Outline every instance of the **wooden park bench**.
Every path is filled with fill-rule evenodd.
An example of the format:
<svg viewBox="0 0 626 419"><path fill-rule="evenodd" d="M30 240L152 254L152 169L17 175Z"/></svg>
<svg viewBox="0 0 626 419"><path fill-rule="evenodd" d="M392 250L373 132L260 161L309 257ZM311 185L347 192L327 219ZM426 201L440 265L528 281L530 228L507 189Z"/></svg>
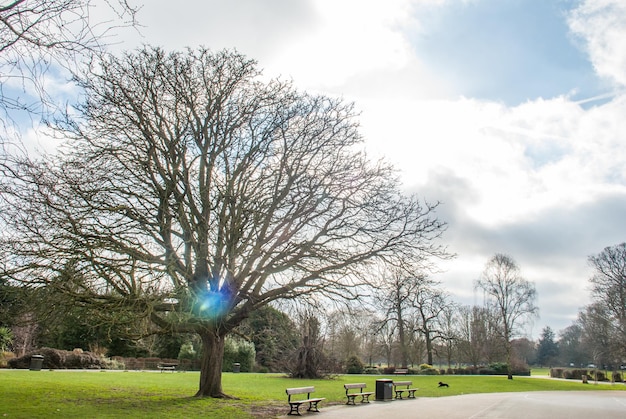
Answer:
<svg viewBox="0 0 626 419"><path fill-rule="evenodd" d="M308 403L309 405L307 411L319 412L318 405L319 401L325 400L325 398L311 398L310 394L315 391L314 385L309 387L289 388L286 389L286 393L288 396L288 402L290 406L290 411L288 415L292 415L295 414L300 416L299 407L303 404ZM298 395L300 394L306 394L306 398L297 400L296 399L292 400L292 395Z"/></svg>
<svg viewBox="0 0 626 419"><path fill-rule="evenodd" d="M399 375L407 375L408 373L408 368L397 368L396 370L395 368L394 374Z"/></svg>
<svg viewBox="0 0 626 419"><path fill-rule="evenodd" d="M178 364L172 363L161 363L157 365L157 368L162 372L166 371L170 371L174 372Z"/></svg>
<svg viewBox="0 0 626 419"><path fill-rule="evenodd" d="M354 383L350 384L343 384L346 391L347 403L345 404L351 405L355 405L355 398L360 395L361 398L361 403L369 403L369 396L375 393L373 392L364 392L363 389L366 388L366 383ZM359 392L350 393L350 389L356 389L359 388Z"/></svg>
<svg viewBox="0 0 626 419"><path fill-rule="evenodd" d="M393 385L395 394L395 399L402 399L403 392L407 390L408 398L415 398L415 392L420 388L410 388L412 385L412 381L393 381ZM400 388L405 386L407 388Z"/></svg>

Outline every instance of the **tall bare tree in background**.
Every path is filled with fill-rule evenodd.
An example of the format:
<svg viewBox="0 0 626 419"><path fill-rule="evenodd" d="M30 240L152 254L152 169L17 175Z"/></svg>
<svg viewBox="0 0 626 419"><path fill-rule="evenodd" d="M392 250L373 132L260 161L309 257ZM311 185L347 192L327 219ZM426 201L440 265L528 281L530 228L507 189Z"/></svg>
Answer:
<svg viewBox="0 0 626 419"><path fill-rule="evenodd" d="M440 288L440 284L425 277L421 282L421 286L417 288L412 296L412 304L415 309L417 319L416 326L416 330L424 339L427 357L426 361L429 365L433 365L434 342L444 339L443 326L444 314L446 309L450 304L447 294Z"/></svg>
<svg viewBox="0 0 626 419"><path fill-rule="evenodd" d="M383 321L396 332L400 351L400 363L403 368L406 368L409 360L409 347L411 328L409 324L412 318L411 307L411 298L416 289L419 285L419 280L413 281L406 280L406 272L402 269L398 268L394 268L383 273L383 279L381 282L381 294L378 299L377 303L384 312Z"/></svg>
<svg viewBox="0 0 626 419"><path fill-rule="evenodd" d="M597 255L589 256L589 262L595 271L591 279L593 297L596 304L604 306L604 310L612 325L614 332L611 337L613 359L626 358L626 242L613 246L607 247Z"/></svg>
<svg viewBox="0 0 626 419"><path fill-rule="evenodd" d="M454 357L459 355L458 348L461 336L459 332L460 324L462 320L460 313L461 306L452 302L448 302L444 307L438 320L439 327L441 332L440 334L442 343L439 346L439 355L445 358L447 367L451 368Z"/></svg>
<svg viewBox="0 0 626 419"><path fill-rule="evenodd" d="M43 118L54 100L50 91L55 85L54 78L59 76L59 70L65 69L74 70L85 60L89 59L93 54L100 53L107 44L114 41L115 30L121 27L136 26L135 16L137 11L124 0L13 0L0 3L0 120L3 125L0 131L0 139L5 140L12 120L20 117L20 113L27 113L23 117L34 114Z"/></svg>
<svg viewBox="0 0 626 419"><path fill-rule="evenodd" d="M381 273L382 279L380 286L380 292L377 298L376 305L383 311L384 315L383 323L387 325L387 330L394 330L397 335L397 340L400 352L400 362L402 368L407 368L410 356L409 355L410 349L411 335L414 329L412 325L415 318L413 308L413 299L416 293L418 293L425 279L425 277L414 272L405 265L391 268Z"/></svg>
<svg viewBox="0 0 626 419"><path fill-rule="evenodd" d="M372 163L363 152L354 107L339 100L302 93L280 80L261 82L255 62L230 51L213 52L203 49L171 53L149 47L120 57L108 56L77 79L87 99L60 134L70 138L61 154L38 161L15 158L2 185L2 221L8 226L1 240L2 274L20 282L56 287L78 303L98 307L102 312L126 309L151 320L155 328L174 333L197 333L202 339L203 355L198 396L224 397L221 378L224 338L253 311L280 299L330 298L336 300L358 298L357 287L369 284L371 266L379 261L398 257L416 265L428 257L446 254L438 241L445 225L435 217L434 208L402 193L394 169L383 162ZM55 280L71 264L74 275Z"/></svg>
<svg viewBox="0 0 626 419"><path fill-rule="evenodd" d="M508 378L512 380L512 352L511 339L516 336L524 322L537 315L538 309L535 304L536 298L536 290L533 284L522 277L518 266L510 256L502 254L495 254L487 263L482 274L476 283L476 287L483 290L487 307L491 308L497 315L495 319L506 345L508 369Z"/></svg>
<svg viewBox="0 0 626 419"><path fill-rule="evenodd" d="M578 323L581 327L582 333L580 343L582 347L590 357L586 362L592 361L592 363L601 368L605 365L614 364L616 363L621 364L623 360L621 356L623 349L616 339L616 329L606 305L598 302L596 302L585 307L578 315Z"/></svg>

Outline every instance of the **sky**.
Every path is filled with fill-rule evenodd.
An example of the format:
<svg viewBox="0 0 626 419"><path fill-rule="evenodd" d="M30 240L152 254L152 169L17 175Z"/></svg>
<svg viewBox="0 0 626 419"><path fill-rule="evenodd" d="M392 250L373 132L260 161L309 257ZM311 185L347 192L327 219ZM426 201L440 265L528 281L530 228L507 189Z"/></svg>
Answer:
<svg viewBox="0 0 626 419"><path fill-rule="evenodd" d="M465 304L482 304L482 298L473 285L494 253L507 253L519 264L523 277L535 284L540 317L525 332L535 339L547 325L557 332L572 324L581 308L590 302L589 279L593 273L586 258L626 239L626 122L626 2L617 0L183 0L176 2L161 0L129 0L130 5L143 5L137 17L142 26L141 33L122 31L114 48L131 49L147 43L171 50L201 46L213 49L231 48L257 60L265 76L289 79L300 89L353 101L361 112L360 121L368 152L373 158L384 157L399 169L404 188L431 202L441 202L437 215L449 225L442 242L458 257L439 264L441 272L432 275L451 293L455 301Z"/></svg>

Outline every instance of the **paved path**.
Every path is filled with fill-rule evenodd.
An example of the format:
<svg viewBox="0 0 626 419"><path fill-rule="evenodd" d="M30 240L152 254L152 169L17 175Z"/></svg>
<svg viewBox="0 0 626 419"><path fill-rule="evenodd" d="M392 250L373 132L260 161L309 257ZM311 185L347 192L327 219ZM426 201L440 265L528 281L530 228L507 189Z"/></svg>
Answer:
<svg viewBox="0 0 626 419"><path fill-rule="evenodd" d="M494 418L520 419L543 418L585 419L594 418L613 418L626 417L626 391L559 391L553 392L491 393L441 397L437 398L422 398L383 402L375 402L354 406L342 406L320 407L321 413L308 413L301 415L305 418L330 419L348 419L352 418L365 419L417 418L426 419L434 418L441 419L471 419Z"/></svg>

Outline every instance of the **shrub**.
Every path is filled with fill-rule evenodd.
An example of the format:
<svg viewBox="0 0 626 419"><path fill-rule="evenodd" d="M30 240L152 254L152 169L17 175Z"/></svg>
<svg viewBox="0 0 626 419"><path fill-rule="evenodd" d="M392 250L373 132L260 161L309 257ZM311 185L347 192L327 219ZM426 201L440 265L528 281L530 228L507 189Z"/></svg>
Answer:
<svg viewBox="0 0 626 419"><path fill-rule="evenodd" d="M614 371L612 374L612 378L613 382L623 382L622 374L620 372Z"/></svg>
<svg viewBox="0 0 626 419"><path fill-rule="evenodd" d="M364 369L364 365L363 363L357 355L351 355L346 361L346 373L349 374L360 374L362 373Z"/></svg>
<svg viewBox="0 0 626 419"><path fill-rule="evenodd" d="M5 327L0 327L0 353L7 351L11 345L13 341L13 334L11 330L9 328Z"/></svg>
<svg viewBox="0 0 626 419"><path fill-rule="evenodd" d="M225 372L232 371L233 365L235 363L240 363L240 372L249 372L253 370L256 353L254 343L242 339L228 336L225 342L223 362L222 371Z"/></svg>
<svg viewBox="0 0 626 419"><path fill-rule="evenodd" d="M422 363L424 364L420 364L419 367L420 370L433 369L433 366L428 364Z"/></svg>
<svg viewBox="0 0 626 419"><path fill-rule="evenodd" d="M5 351L1 351L3 352L0 352L0 368L7 368L9 360L15 357L14 353Z"/></svg>
<svg viewBox="0 0 626 419"><path fill-rule="evenodd" d="M126 369L126 366L124 362L120 360L111 358L102 358L103 364L103 368L111 370L122 370Z"/></svg>
<svg viewBox="0 0 626 419"><path fill-rule="evenodd" d="M98 356L89 352L77 353L44 347L28 353L22 357L10 359L8 362L9 368L29 368L31 361L32 355L44 355L43 368L54 369L97 369L106 367L104 361Z"/></svg>
<svg viewBox="0 0 626 419"><path fill-rule="evenodd" d="M498 375L504 375L508 374L508 364L506 363L492 363L488 365L488 369L493 371L493 374Z"/></svg>
<svg viewBox="0 0 626 419"><path fill-rule="evenodd" d="M155 357L146 357L142 359L144 364L144 369L155 370L157 369L159 364L162 362L161 358Z"/></svg>
<svg viewBox="0 0 626 419"><path fill-rule="evenodd" d="M599 370L596 370L595 373L595 380L598 381L608 381L608 379L603 371Z"/></svg>
<svg viewBox="0 0 626 419"><path fill-rule="evenodd" d="M181 345L178 355L178 359L181 360L185 359L192 360L197 359L198 355L194 348L192 343L190 342L186 342Z"/></svg>
<svg viewBox="0 0 626 419"><path fill-rule="evenodd" d="M363 373L366 374L375 375L380 374L380 372L378 368L374 367L368 367L364 369Z"/></svg>
<svg viewBox="0 0 626 419"><path fill-rule="evenodd" d="M581 377L584 375L589 375L586 369L573 369L569 371L571 375L570 378L573 379L579 380L583 378Z"/></svg>

